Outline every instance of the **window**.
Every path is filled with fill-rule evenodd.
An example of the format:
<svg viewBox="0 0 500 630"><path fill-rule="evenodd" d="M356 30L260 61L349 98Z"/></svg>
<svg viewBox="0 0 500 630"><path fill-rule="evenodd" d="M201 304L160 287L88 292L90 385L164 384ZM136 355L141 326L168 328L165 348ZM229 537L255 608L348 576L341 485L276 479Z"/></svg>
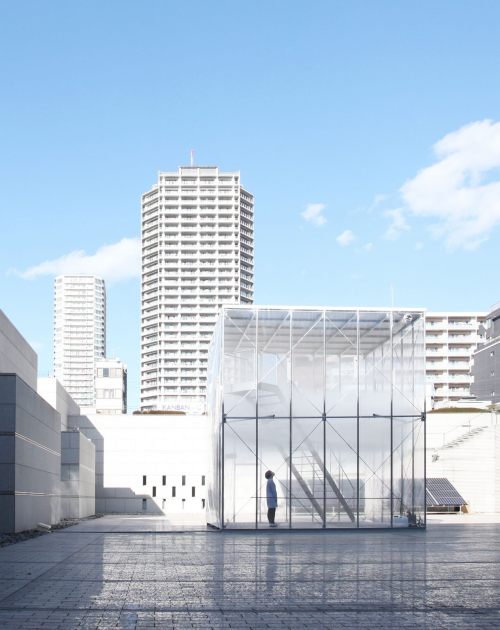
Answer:
<svg viewBox="0 0 500 630"><path fill-rule="evenodd" d="M192 493L192 497L195 497L196 493L196 491L195 486L193 486L191 491Z"/></svg>
<svg viewBox="0 0 500 630"><path fill-rule="evenodd" d="M147 508L147 499L143 498L142 501L142 510L146 510Z"/></svg>
<svg viewBox="0 0 500 630"><path fill-rule="evenodd" d="M145 486L147 485L147 476L145 475L143 475L142 480L142 485Z"/></svg>
<svg viewBox="0 0 500 630"><path fill-rule="evenodd" d="M164 474L162 477L162 485L165 486L166 484L166 477Z"/></svg>
<svg viewBox="0 0 500 630"><path fill-rule="evenodd" d="M156 486L153 486L152 489L152 496L155 497L156 497Z"/></svg>
<svg viewBox="0 0 500 630"><path fill-rule="evenodd" d="M182 477L182 486L185 486L186 484L186 477L184 474Z"/></svg>
<svg viewBox="0 0 500 630"><path fill-rule="evenodd" d="M176 487L174 486L172 486L172 497L176 497Z"/></svg>
<svg viewBox="0 0 500 630"><path fill-rule="evenodd" d="M202 475L201 480L201 485L204 486L205 486L205 475Z"/></svg>
<svg viewBox="0 0 500 630"><path fill-rule="evenodd" d="M96 397L100 399L106 399L121 398L122 396L122 390L118 389L97 389L96 392Z"/></svg>
<svg viewBox="0 0 500 630"><path fill-rule="evenodd" d="M162 500L162 509L165 509L166 504L166 500L164 497Z"/></svg>
<svg viewBox="0 0 500 630"><path fill-rule="evenodd" d="M202 501L202 509L206 508L205 507L205 500L204 498L200 501Z"/></svg>

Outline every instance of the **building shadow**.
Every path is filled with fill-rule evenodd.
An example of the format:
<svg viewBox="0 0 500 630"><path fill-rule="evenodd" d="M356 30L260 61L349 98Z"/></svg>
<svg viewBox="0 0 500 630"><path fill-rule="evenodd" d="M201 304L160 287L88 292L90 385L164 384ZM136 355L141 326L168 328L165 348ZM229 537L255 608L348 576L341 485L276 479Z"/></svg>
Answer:
<svg viewBox="0 0 500 630"><path fill-rule="evenodd" d="M136 493L131 487L109 486L105 485L105 441L103 436L95 426L90 418L84 414L76 416L68 416L68 428L78 429L82 434L93 442L96 450L95 455L95 508L96 514L131 514L164 516L165 512L160 508L150 493Z"/></svg>

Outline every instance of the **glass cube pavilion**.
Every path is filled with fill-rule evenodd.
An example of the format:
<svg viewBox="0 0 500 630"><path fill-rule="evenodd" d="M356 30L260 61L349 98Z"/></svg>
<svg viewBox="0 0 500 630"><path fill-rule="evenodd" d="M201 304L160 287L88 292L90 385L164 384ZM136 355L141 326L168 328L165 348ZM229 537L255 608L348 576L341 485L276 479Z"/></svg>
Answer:
<svg viewBox="0 0 500 630"><path fill-rule="evenodd" d="M265 472L272 469L278 493L276 520L282 528L380 528L425 526L425 355L424 310L233 306L222 308L211 345L208 372L207 403L211 421L212 456L208 481L208 524L221 529L251 529L268 528Z"/></svg>

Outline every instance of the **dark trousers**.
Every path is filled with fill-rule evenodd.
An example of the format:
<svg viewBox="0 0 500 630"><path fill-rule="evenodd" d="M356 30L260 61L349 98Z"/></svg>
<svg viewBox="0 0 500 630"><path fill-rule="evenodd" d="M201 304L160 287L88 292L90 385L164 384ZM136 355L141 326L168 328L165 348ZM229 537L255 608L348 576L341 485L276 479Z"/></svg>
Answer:
<svg viewBox="0 0 500 630"><path fill-rule="evenodd" d="M268 508L267 517L270 524L274 524L275 520L275 516L276 508Z"/></svg>

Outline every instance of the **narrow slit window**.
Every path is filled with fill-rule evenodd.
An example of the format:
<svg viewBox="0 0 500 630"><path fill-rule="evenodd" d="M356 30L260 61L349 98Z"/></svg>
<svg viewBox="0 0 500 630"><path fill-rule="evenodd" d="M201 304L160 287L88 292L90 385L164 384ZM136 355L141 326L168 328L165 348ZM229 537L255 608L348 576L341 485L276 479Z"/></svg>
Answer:
<svg viewBox="0 0 500 630"><path fill-rule="evenodd" d="M166 475L163 475L162 478L162 485L165 486L166 484Z"/></svg>
<svg viewBox="0 0 500 630"><path fill-rule="evenodd" d="M153 486L152 489L152 496L155 497L156 497L156 486Z"/></svg>
<svg viewBox="0 0 500 630"><path fill-rule="evenodd" d="M191 491L192 493L192 497L195 497L196 495L196 490L195 486L193 486Z"/></svg>
<svg viewBox="0 0 500 630"><path fill-rule="evenodd" d="M205 475L202 475L201 480L201 485L204 486L205 486Z"/></svg>
<svg viewBox="0 0 500 630"><path fill-rule="evenodd" d="M184 475L182 475L182 486L185 486L186 484L186 476Z"/></svg>
<svg viewBox="0 0 500 630"><path fill-rule="evenodd" d="M143 475L142 480L142 484L143 486L147 485L147 476L145 475Z"/></svg>
<svg viewBox="0 0 500 630"><path fill-rule="evenodd" d="M147 499L143 498L142 501L142 510L146 510L147 508Z"/></svg>
<svg viewBox="0 0 500 630"><path fill-rule="evenodd" d="M174 486L172 486L172 497L176 497L176 487Z"/></svg>

